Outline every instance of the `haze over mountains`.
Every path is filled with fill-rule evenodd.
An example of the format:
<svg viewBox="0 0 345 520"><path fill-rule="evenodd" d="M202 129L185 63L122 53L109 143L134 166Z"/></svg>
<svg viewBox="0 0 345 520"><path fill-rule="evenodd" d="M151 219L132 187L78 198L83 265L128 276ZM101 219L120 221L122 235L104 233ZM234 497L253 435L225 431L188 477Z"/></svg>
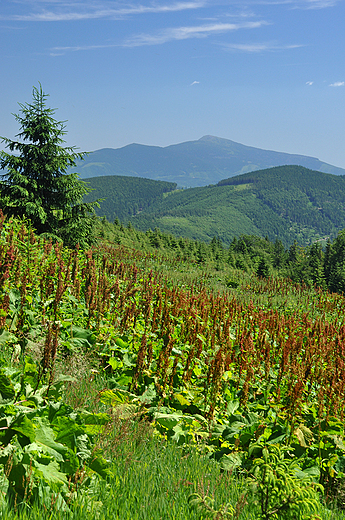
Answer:
<svg viewBox="0 0 345 520"><path fill-rule="evenodd" d="M223 179L249 172L284 165L300 165L312 170L337 175L345 175L345 170L323 162L316 158L261 149L240 144L230 140L211 136L205 136L198 140L185 142L165 147L132 144L116 149L107 148L91 152L85 159L77 163L77 170L84 179L101 176L114 175L140 177L177 183L178 187L195 187L216 184Z"/></svg>

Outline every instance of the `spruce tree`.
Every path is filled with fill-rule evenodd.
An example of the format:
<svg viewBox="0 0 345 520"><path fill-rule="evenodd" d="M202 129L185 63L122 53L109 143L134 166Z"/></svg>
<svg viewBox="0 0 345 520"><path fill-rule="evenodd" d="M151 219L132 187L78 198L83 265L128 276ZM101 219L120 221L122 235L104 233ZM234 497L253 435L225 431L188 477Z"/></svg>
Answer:
<svg viewBox="0 0 345 520"><path fill-rule="evenodd" d="M324 267L325 275L327 286L330 291L345 294L345 229L339 232L333 243L328 242L326 247Z"/></svg>
<svg viewBox="0 0 345 520"><path fill-rule="evenodd" d="M48 95L44 93L40 84L39 88L34 87L32 103L20 104L20 114L13 114L20 127L20 131L15 137L19 140L11 140L2 136L2 141L13 154L0 151L0 168L5 171L0 182L1 209L9 216L29 218L37 232L55 238L62 239L65 245L72 247L78 243L84 248L92 241L95 220L95 206L97 202L83 204L83 197L91 191L84 182L80 180L77 173L67 173L68 167L76 167L76 159L82 159L85 153L76 152L74 147L63 147L65 131L65 121L58 121L54 119L55 110L45 105Z"/></svg>

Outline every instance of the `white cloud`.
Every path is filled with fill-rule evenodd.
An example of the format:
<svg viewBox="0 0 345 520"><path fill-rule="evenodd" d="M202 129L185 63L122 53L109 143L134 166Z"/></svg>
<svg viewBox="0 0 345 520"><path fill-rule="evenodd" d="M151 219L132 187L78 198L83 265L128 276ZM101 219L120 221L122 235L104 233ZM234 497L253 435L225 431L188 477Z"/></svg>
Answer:
<svg viewBox="0 0 345 520"><path fill-rule="evenodd" d="M101 3L87 2L60 2L59 0L51 2L45 0L41 2L30 2L30 6L35 11L28 14L16 14L4 16L0 15L0 19L4 19L16 21L39 22L65 21L110 18L115 19L119 19L129 15L152 13L157 13L174 12L202 8L205 4L205 0L183 1L162 5L155 3L148 5L137 5L129 4L125 6L114 7L114 2L105 2ZM44 4L37 11L37 4ZM54 4L55 9L52 9L52 4Z"/></svg>
<svg viewBox="0 0 345 520"><path fill-rule="evenodd" d="M155 34L139 34L125 41L123 45L127 47L132 47L146 45L153 45L162 44L170 41L179 40L183 40L191 38L203 38L212 34L228 32L246 28L247 29L257 28L267 24L267 22L261 21L255 22L233 23L217 23L194 26L185 26L173 28L168 28L164 30L160 31Z"/></svg>
<svg viewBox="0 0 345 520"><path fill-rule="evenodd" d="M268 23L260 20L256 22L230 23L217 23L194 26L189 26L169 28L159 31L155 34L142 34L136 35L126 40L122 43L113 43L97 45L89 45L58 47L51 48L52 55L57 52L78 51L83 51L122 46L123 47L135 47L147 45L157 45L166 43L170 41L184 40L192 38L205 38L212 34L216 34L233 31L241 29L251 29L260 27Z"/></svg>
<svg viewBox="0 0 345 520"><path fill-rule="evenodd" d="M61 46L52 48L50 54L52 56L58 56L66 53L67 52L87 51L101 49L117 47L120 45L116 44L101 44L99 45L91 45L69 46Z"/></svg>
<svg viewBox="0 0 345 520"><path fill-rule="evenodd" d="M191 86L201 83L198 81L194 81L189 85Z"/></svg>
<svg viewBox="0 0 345 520"><path fill-rule="evenodd" d="M310 86L313 85L314 82L312 81L308 81L307 80L306 85Z"/></svg>
<svg viewBox="0 0 345 520"><path fill-rule="evenodd" d="M305 8L308 9L321 9L335 6L338 2L338 0L304 0L306 1L302 2L302 7L305 3Z"/></svg>
<svg viewBox="0 0 345 520"><path fill-rule="evenodd" d="M249 43L245 44L227 44L221 45L227 50L244 52L253 53L258 53L268 51L286 50L298 48L302 47L303 45L296 44L284 45L280 45L276 43Z"/></svg>
<svg viewBox="0 0 345 520"><path fill-rule="evenodd" d="M338 4L340 0L247 0L247 5L289 5L295 9L320 9L325 8L332 7ZM242 4L245 2L238 0L238 3Z"/></svg>
<svg viewBox="0 0 345 520"><path fill-rule="evenodd" d="M336 82L332 84L331 84L328 86L335 87L340 87L345 85L345 84L344 80L343 82L337 81L339 82Z"/></svg>

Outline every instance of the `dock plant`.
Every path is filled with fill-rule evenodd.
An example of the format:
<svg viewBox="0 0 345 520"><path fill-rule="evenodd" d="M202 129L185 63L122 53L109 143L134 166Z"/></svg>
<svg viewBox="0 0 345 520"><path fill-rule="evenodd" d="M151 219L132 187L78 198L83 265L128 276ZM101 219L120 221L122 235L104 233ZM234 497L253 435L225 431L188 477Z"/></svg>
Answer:
<svg viewBox="0 0 345 520"><path fill-rule="evenodd" d="M284 497L283 488L291 485L311 515L317 509L318 497L331 498L345 477L344 412L345 297L275 279L254 279L220 294L210 290L202 277L188 284L174 283L157 268L157 260L153 254L114 245L100 244L87 251L66 249L62 245L36 236L26 220L8 220L0 216L0 343L3 368L0 373L0 453L2 485L10 501L50 500L53 495L68 509L76 491L91 484L96 479L111 480L113 460L97 448L97 441L116 415L122 421L132 418L148 421L160 439L176 443L186 454L191 447L202 456L218 461L222 470L255 485L262 518L282 518L286 502L302 511L298 501ZM62 371L73 356L92 360L91 385L95 374L101 374L105 385L97 392L98 412L76 409L65 403L66 389L74 384ZM226 509L213 505L195 489L191 504L204 505L224 515L236 510L236 503ZM287 302L261 305L256 298L257 293L264 294L268 303L277 294ZM269 491L266 475L273 475L279 491ZM303 298L301 307L288 305L291 298Z"/></svg>

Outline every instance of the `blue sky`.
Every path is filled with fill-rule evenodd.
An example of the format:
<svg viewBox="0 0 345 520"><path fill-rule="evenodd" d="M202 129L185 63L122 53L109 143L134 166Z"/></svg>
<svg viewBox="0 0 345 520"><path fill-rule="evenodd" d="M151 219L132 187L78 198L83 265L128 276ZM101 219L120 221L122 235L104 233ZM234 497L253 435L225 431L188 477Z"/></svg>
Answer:
<svg viewBox="0 0 345 520"><path fill-rule="evenodd" d="M67 143L86 151L107 147L117 148L133 142L162 146L199 138L208 134L226 138L248 145L268 149L314 156L326 162L345 168L345 0L73 0L2 0L0 4L0 54L1 60L0 135L13 138L19 129L11 113L18 113L18 103L30 102L33 86L41 82L50 106L57 109L55 118L67 121Z"/></svg>

